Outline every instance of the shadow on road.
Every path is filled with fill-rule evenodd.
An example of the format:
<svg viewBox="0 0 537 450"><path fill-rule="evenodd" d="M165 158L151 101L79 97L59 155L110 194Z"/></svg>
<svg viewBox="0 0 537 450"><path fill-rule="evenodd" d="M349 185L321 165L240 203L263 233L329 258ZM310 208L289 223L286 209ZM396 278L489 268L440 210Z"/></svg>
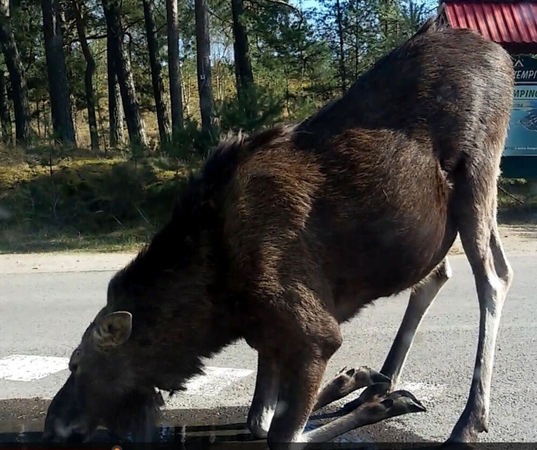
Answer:
<svg viewBox="0 0 537 450"><path fill-rule="evenodd" d="M255 442L246 427L245 420L248 411L247 407L222 407L210 409L191 409L169 410L164 411L160 426L154 439L159 442L192 443ZM46 413L50 400L36 399L0 400L0 445L8 443L39 443ZM343 443L360 442L371 442L428 443L433 445L437 444L426 440L415 434L394 426L395 419L368 426L353 433L353 438L343 439ZM118 440L105 430L99 430L93 438L92 442L117 444ZM327 421L319 419L320 414L313 414L311 423L316 427Z"/></svg>

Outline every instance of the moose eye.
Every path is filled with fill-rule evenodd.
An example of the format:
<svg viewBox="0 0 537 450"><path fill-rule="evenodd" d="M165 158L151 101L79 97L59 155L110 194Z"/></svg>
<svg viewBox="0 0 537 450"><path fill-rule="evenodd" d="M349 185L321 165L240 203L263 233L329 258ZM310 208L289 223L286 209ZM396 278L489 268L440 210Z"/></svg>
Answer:
<svg viewBox="0 0 537 450"><path fill-rule="evenodd" d="M73 373L75 373L77 371L78 367L78 360L80 356L80 350L78 349L76 349L73 354L69 362L69 370Z"/></svg>

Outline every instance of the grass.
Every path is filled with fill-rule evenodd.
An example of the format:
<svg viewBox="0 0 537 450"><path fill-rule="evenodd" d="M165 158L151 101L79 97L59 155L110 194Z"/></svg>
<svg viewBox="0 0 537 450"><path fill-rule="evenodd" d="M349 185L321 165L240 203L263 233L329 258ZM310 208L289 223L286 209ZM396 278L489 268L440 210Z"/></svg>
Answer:
<svg viewBox="0 0 537 450"><path fill-rule="evenodd" d="M102 122L106 117L106 99L97 107L99 126L99 145L106 150L98 153L89 150L90 140L86 110L78 111L73 118L76 124L76 132L79 149L62 150L49 144L51 127L49 117L32 120L32 128L36 134L34 147L25 149L0 147L0 208L6 208L11 216L7 221L0 216L0 253L83 251L100 252L135 251L150 240L155 231L168 219L174 201L183 188L189 171L198 167L199 158L190 163L177 159L152 156L133 161L130 152L110 149L108 142L108 131ZM225 81L215 92L219 122L248 130L248 126L266 126L277 120L280 103L270 89L260 87L256 100L259 111L272 112L260 123L251 124L244 116L235 96L233 73L222 67ZM185 129L174 141L174 145L164 146L164 150L179 157L189 157L195 149L203 149L210 146L198 129L199 108L195 72L192 78L185 75L186 86L192 87L192 97L187 91ZM159 137L156 114L152 111L144 111L143 117L150 150L158 147ZM300 111L285 119L295 121L308 115L321 105L311 104L304 106L299 103ZM297 92L302 92L304 88L299 86ZM127 129L124 133L127 142Z"/></svg>
<svg viewBox="0 0 537 450"><path fill-rule="evenodd" d="M17 253L36 253L63 252L82 253L86 252L97 253L112 253L116 252L127 253L134 253L141 249L150 238L149 234L144 229L136 230L120 230L107 234L88 235L76 234L76 232L59 232L53 233L39 232L29 235L5 229L0 238L0 254Z"/></svg>
<svg viewBox="0 0 537 450"><path fill-rule="evenodd" d="M499 184L498 199L498 219L500 223L507 225L526 224L537 222L537 195L531 192L530 186L527 180L523 179L502 179Z"/></svg>
<svg viewBox="0 0 537 450"><path fill-rule="evenodd" d="M0 152L0 205L11 213L11 218L0 223L0 253L61 252L135 252L151 239L152 235L168 218L175 199L183 188L190 170L195 169L200 161L189 164L174 159L154 157L133 161L124 153L118 152L98 156L82 149L65 156L49 148L40 148L29 151L7 150ZM499 192L499 220L509 224L534 222L537 210L537 196L531 194L526 180L502 180Z"/></svg>
<svg viewBox="0 0 537 450"><path fill-rule="evenodd" d="M192 164L171 159L154 157L133 161L121 153L96 156L84 152L66 157L60 156L46 149L39 149L31 152L0 154L0 205L10 213L10 219L0 222L0 253L59 251L135 251L150 239L152 235L168 218L175 199L184 187L189 171L196 168L196 161Z"/></svg>

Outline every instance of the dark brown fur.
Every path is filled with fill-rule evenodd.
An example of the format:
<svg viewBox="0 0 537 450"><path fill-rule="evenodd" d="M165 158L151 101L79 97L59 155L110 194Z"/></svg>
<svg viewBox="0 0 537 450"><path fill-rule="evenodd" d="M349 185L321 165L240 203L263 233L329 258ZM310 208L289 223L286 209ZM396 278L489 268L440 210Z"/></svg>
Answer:
<svg viewBox="0 0 537 450"><path fill-rule="evenodd" d="M142 413L155 407L154 388L172 391L181 390L185 381L202 370L201 357L209 357L240 338L281 367L282 397L300 406L273 421L272 441L292 439L309 415L328 359L342 345L339 324L354 317L360 309L377 298L394 295L421 282L443 261L464 221L480 208L488 208L483 214L494 214L495 186L511 105L514 74L509 56L498 46L466 30L440 30L430 21L415 37L383 58L356 82L342 98L330 104L309 119L293 127L279 127L225 141L210 155L202 171L193 178L166 225L139 256L110 281L107 304L81 339L78 371L70 376L72 399L93 398L82 410L94 422L115 428L114 420L103 418L104 410L113 413L135 393L146 400L138 404ZM125 344L105 349L94 343L92 334L106 315L114 311L132 312L132 332ZM50 407L48 423L65 416L70 401L66 399ZM46 434L58 435L50 424ZM298 379L305 388L296 390Z"/></svg>

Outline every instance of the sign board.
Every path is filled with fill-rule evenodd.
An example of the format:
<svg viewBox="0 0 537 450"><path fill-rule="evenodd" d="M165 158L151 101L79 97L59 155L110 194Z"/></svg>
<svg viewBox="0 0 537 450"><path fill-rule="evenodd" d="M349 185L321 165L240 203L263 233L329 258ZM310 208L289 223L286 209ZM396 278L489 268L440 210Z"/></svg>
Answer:
<svg viewBox="0 0 537 450"><path fill-rule="evenodd" d="M508 134L503 154L504 157L517 156L537 156L537 59L528 55L512 55L515 72L515 79L514 98L510 121Z"/></svg>

